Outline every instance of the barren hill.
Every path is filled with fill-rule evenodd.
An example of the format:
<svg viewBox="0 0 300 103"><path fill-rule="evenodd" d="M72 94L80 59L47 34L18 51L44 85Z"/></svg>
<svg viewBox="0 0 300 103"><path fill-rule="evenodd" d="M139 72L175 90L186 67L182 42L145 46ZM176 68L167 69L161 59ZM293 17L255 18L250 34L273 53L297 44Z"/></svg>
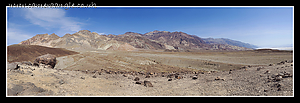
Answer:
<svg viewBox="0 0 300 103"><path fill-rule="evenodd" d="M86 30L82 30L73 34L67 34L62 37L55 36L55 34L50 35L46 34L41 34L34 36L34 37L20 43L18 44L35 45L40 45L49 47L64 48L78 50L83 50L81 49L90 50L106 50L110 49L117 50L121 49L122 50L134 50L135 48L123 42L120 42L107 37L102 35L100 35L94 32L91 33L90 31ZM124 47L127 47L127 49L124 49Z"/></svg>
<svg viewBox="0 0 300 103"><path fill-rule="evenodd" d="M77 54L77 52L72 51L61 48L53 48L41 46L35 45L26 45L14 44L16 45L11 45L7 47L7 58L8 62L13 62L30 61L34 61L35 58L42 55L47 54L52 54L58 57L63 56L75 54Z"/></svg>
<svg viewBox="0 0 300 103"><path fill-rule="evenodd" d="M158 30L150 32L144 34L143 36L149 39L155 40L159 42L160 43L170 45L176 47L174 48L185 49L193 49L202 48L206 46L207 46L204 41L200 38L196 36L192 36L188 34L181 32L176 32L160 31L156 31Z"/></svg>
<svg viewBox="0 0 300 103"><path fill-rule="evenodd" d="M131 51L137 49L150 49L154 50L161 49L173 49L184 50L188 49L203 50L250 50L250 49L243 47L236 46L228 44L209 44L199 37L194 35L190 35L186 33L182 32L156 31L157 30L143 34L131 32L127 32L121 35L100 35L94 32L91 32L87 30L81 30L73 34L65 34L62 38L54 34L49 35L47 34L39 34L27 40L23 41L18 44L35 45L39 45L43 46L61 48L65 48L75 50L122 50Z"/></svg>

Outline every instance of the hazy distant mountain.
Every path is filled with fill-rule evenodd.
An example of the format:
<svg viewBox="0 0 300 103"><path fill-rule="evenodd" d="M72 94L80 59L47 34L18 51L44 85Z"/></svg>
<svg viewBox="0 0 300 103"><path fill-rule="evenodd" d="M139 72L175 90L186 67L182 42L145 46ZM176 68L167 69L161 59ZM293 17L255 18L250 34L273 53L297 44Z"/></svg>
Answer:
<svg viewBox="0 0 300 103"><path fill-rule="evenodd" d="M212 38L201 38L206 42L204 43L211 44L226 44L236 46L248 48L251 48L254 49L259 47L248 43L244 43L239 41L223 38L214 38L216 39Z"/></svg>

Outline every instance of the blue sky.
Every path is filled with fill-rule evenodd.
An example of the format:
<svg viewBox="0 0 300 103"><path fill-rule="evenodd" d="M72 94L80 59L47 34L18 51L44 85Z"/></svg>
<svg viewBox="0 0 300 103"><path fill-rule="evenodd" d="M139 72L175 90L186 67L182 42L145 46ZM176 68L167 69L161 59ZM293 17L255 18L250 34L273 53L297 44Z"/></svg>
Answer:
<svg viewBox="0 0 300 103"><path fill-rule="evenodd" d="M144 33L156 30L165 31L181 31L192 35L196 35L202 38L212 37L213 38L227 38L244 42L256 45L260 47L271 47L290 46L293 42L293 7L98 7L96 8L71 8L67 10L64 8L7 8L7 45L16 44L24 40L26 40L38 34L50 34L54 33L61 37L65 34L68 33L72 34L80 30L89 30L92 32L96 32L99 34L112 34L119 35L129 31L144 34Z"/></svg>

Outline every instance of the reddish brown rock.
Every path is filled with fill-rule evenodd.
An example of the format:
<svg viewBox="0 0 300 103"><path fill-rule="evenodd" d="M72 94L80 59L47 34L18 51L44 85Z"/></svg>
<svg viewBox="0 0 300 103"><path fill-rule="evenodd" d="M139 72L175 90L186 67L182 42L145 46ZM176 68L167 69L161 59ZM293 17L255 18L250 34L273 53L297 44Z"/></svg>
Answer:
<svg viewBox="0 0 300 103"><path fill-rule="evenodd" d="M41 64L50 65L51 68L54 68L56 64L56 56L55 56L51 54L48 54L40 56L35 59L34 64Z"/></svg>

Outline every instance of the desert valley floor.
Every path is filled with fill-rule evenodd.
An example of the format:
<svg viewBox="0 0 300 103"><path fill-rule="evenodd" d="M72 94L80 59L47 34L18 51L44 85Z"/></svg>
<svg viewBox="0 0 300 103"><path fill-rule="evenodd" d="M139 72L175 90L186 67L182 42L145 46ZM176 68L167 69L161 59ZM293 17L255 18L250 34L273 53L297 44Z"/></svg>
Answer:
<svg viewBox="0 0 300 103"><path fill-rule="evenodd" d="M208 50L183 52L166 52L162 50L147 50L125 51L95 50L89 51L80 51L76 54L56 57L57 63L54 69L29 65L21 62L8 62L7 69L7 93L10 97L11 95L26 96L31 95L52 96L293 96L293 53L290 51L257 51L253 50L245 51L212 51ZM17 63L20 67L16 69L10 67Z"/></svg>

